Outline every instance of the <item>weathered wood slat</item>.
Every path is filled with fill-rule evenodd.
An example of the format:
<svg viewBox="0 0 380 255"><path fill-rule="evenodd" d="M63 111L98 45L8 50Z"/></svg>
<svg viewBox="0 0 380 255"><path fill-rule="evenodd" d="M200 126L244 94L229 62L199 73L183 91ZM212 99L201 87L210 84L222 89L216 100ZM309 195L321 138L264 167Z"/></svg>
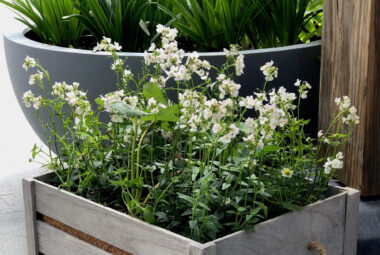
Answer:
<svg viewBox="0 0 380 255"><path fill-rule="evenodd" d="M66 255L70 254L81 255L111 255L109 253L89 244L58 229L53 227L48 224L41 221L37 221L38 237L39 247L39 251L46 255Z"/></svg>
<svg viewBox="0 0 380 255"><path fill-rule="evenodd" d="M357 242L354 240L357 240L358 236L359 213L359 207L360 193L355 190L350 188L346 188L347 192L346 209L345 221L344 248L344 255L357 255Z"/></svg>
<svg viewBox="0 0 380 255"><path fill-rule="evenodd" d="M29 255L35 255L39 254L38 251L37 233L36 224L36 215L35 211L36 206L35 201L35 188L33 179L23 179L22 182L23 189L23 193L25 217L26 232L27 242L27 250Z"/></svg>
<svg viewBox="0 0 380 255"><path fill-rule="evenodd" d="M36 180L35 179L36 201L36 210L45 215L76 229L121 249L136 255L144 254L167 255L179 255L188 254L191 244L199 245L199 243L171 232L144 222L120 212L114 210L100 205L62 190L56 188Z"/></svg>
<svg viewBox="0 0 380 255"><path fill-rule="evenodd" d="M380 195L380 137L380 39L380 0L324 0L324 20L322 41L321 76L319 112L319 125L320 129L326 130L331 120L332 114L338 109L333 99L346 95L350 97L353 105L357 106L360 123L356 128L353 139L344 146L343 151L345 158L345 168L337 174L339 179L348 186L361 190L361 195L365 196L374 195Z"/></svg>
<svg viewBox="0 0 380 255"><path fill-rule="evenodd" d="M346 255L343 250L343 245L345 230L345 209L347 193L346 191L319 202L315 203L304 208L302 211L289 213L256 225L252 233L241 231L213 241L216 245L216 254L221 255L237 254L242 255L264 255L271 254L281 255L296 254L309 255L316 254L308 250L308 244L312 241L317 241L323 244L327 250L327 254L342 255ZM355 239L350 241L356 242Z"/></svg>

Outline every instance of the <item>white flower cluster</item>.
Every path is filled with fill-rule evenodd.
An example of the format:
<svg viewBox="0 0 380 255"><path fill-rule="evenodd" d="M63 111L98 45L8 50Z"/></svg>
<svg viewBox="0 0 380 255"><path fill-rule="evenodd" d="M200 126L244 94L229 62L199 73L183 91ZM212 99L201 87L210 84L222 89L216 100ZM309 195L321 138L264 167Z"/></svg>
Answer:
<svg viewBox="0 0 380 255"><path fill-rule="evenodd" d="M240 88L241 88L241 85L236 83L225 75L226 74L220 74L217 79L218 82L216 83L218 87L219 91L219 97L220 99L224 99L227 95L229 95L235 98L238 97Z"/></svg>
<svg viewBox="0 0 380 255"><path fill-rule="evenodd" d="M122 47L120 46L118 42L114 42L112 45L112 40L109 38L103 36L103 38L100 43L97 43L97 46L94 47L93 51L107 51L109 52L120 51Z"/></svg>
<svg viewBox="0 0 380 255"><path fill-rule="evenodd" d="M23 65L22 66L26 71L30 68L32 68L36 66L36 62L35 59L28 56L27 56L24 61Z"/></svg>
<svg viewBox="0 0 380 255"><path fill-rule="evenodd" d="M44 76L44 74L40 71L38 70L36 74L34 74L30 75L29 80L29 85L34 85L36 82L37 81L41 82Z"/></svg>
<svg viewBox="0 0 380 255"><path fill-rule="evenodd" d="M343 167L343 154L342 152L338 152L335 157L334 159L327 158L327 160L325 164L324 165L324 171L326 174L330 174L332 169L342 169Z"/></svg>
<svg viewBox="0 0 380 255"><path fill-rule="evenodd" d="M306 99L307 97L307 95L309 91L312 87L311 86L308 82L299 80L298 78L296 82L294 85L299 88L300 97L303 99Z"/></svg>
<svg viewBox="0 0 380 255"><path fill-rule="evenodd" d="M29 90L25 92L24 93L22 98L24 103L27 108L31 107L33 104L33 107L37 110L39 109L42 103L42 99L41 96L35 97L35 95Z"/></svg>
<svg viewBox="0 0 380 255"><path fill-rule="evenodd" d="M244 73L243 71L245 67L244 59L244 55L240 54L238 54L238 49L239 49L238 45L232 45L234 44L230 45L230 49L223 49L225 54L226 54L227 58L233 59L236 71L236 75L239 76L243 74Z"/></svg>
<svg viewBox="0 0 380 255"><path fill-rule="evenodd" d="M351 107L351 102L349 97L345 96L344 95L343 99L339 98L335 98L335 103L338 105L341 112L346 113L346 116L343 117L343 122L347 124L353 123L355 124L359 124L359 116L357 115L357 111L356 107L352 106Z"/></svg>
<svg viewBox="0 0 380 255"><path fill-rule="evenodd" d="M269 61L271 62L267 62L264 66L263 65L260 69L263 73L266 79L266 81L271 81L278 77L278 68L272 65L275 63L273 61Z"/></svg>

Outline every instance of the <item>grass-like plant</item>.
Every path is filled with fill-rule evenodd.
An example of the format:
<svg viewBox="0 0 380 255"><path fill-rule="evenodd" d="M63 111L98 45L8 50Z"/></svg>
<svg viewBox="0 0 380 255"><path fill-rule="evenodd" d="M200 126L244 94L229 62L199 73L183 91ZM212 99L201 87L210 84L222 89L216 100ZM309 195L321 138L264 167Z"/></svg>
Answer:
<svg viewBox="0 0 380 255"><path fill-rule="evenodd" d="M70 16L77 18L86 28L95 39L99 41L105 36L113 40L121 43L124 51L143 51L148 48L155 33L151 34L154 30L157 24L165 24L169 21L169 17L151 4L158 0L115 0L111 1L107 0L78 0L77 6L81 13ZM160 0L163 2L171 2L168 0Z"/></svg>
<svg viewBox="0 0 380 255"><path fill-rule="evenodd" d="M83 32L83 26L77 21L66 21L62 18L68 15L78 14L80 12L75 8L73 0L11 0L13 1L0 0L0 2L9 7L19 16L16 19L23 23L33 31L35 32L42 42L54 45L70 47L77 47L82 36Z"/></svg>
<svg viewBox="0 0 380 255"><path fill-rule="evenodd" d="M175 9L171 10L165 6L164 2L157 6L174 19L171 24L177 28L183 35L189 37L195 45L197 50L204 51L215 51L227 48L232 44L241 44L245 38L247 31L248 25L253 22L259 10L259 6L257 1L249 0L179 0L171 2Z"/></svg>
<svg viewBox="0 0 380 255"><path fill-rule="evenodd" d="M121 48L106 38L96 46L96 50L110 51L113 59L112 68L120 78L115 91L95 99L101 110L110 116L110 122L100 122L98 116L100 112L93 110L85 92L80 90L79 84L52 83L47 71L34 59L27 57L24 64L25 69L37 67L37 73L31 75L29 83L42 91L40 96L35 96L31 91L25 92L23 99L27 107L35 107L38 117L41 110L46 111L51 118L51 123L42 123L49 142L49 149L56 145L57 157L34 146L32 158L36 159L36 154L49 159L45 166L56 174L55 184L61 188L125 212L133 216L202 242L211 240L241 229L250 229L259 222L290 210L297 210L324 197L330 177L343 166L341 147L349 138L359 119L348 97L335 99L338 109L329 128L318 133L318 139L307 137L303 131L308 121L299 118L299 110L311 87L307 82L298 80L295 84L299 94L287 92L284 87L266 90L267 84L278 76L278 70L271 61L261 67L265 80L264 88L246 97L239 96L240 85L235 81L236 76L244 75L244 56L239 53L236 45L226 51L227 61L220 69L212 66L195 52L186 57L175 41L178 31L159 25L156 31L162 35L162 45L153 44L145 54L145 67L142 75L135 77L115 52ZM177 95L178 103L168 99L168 92L174 90ZM57 124L62 126L63 134L57 131ZM177 87L167 86L172 80ZM216 79L211 78L210 72L214 72Z"/></svg>

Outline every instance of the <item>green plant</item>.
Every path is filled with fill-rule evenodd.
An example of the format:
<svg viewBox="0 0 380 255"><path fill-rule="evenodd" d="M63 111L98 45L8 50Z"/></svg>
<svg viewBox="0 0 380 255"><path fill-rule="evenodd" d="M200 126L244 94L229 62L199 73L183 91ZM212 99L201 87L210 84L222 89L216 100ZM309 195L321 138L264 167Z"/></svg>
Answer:
<svg viewBox="0 0 380 255"><path fill-rule="evenodd" d="M169 20L168 16L157 9L157 8L151 4L158 0L115 0L111 1L107 0L78 0L77 8L80 10L80 14L71 15L70 17L77 18L86 28L97 41L101 40L103 36L110 38L115 41L120 42L124 51L143 51L149 47L153 36L151 33L157 24L166 24ZM163 2L169 2L169 0L160 0Z"/></svg>
<svg viewBox="0 0 380 255"><path fill-rule="evenodd" d="M37 67L37 73L30 76L29 84L40 87L42 95L37 97L31 91L25 92L23 99L27 107L33 106L37 111L38 118L40 111L46 111L51 118L51 123L41 123L48 138L49 152L34 146L32 158L37 161L37 155L49 158L45 166L56 174L56 184L61 188L126 212L131 215L202 242L214 239L241 229L250 229L259 222L290 210L297 210L324 197L328 182L333 174L343 167L343 154L339 152L341 145L348 140L359 119L348 97L335 100L339 108L328 130L318 132L318 139L308 138L303 131L308 122L298 117L301 101L307 97L310 86L307 82L298 80L294 85L298 88L298 95L286 91L283 87L266 91L267 84L278 76L278 70L271 61L261 67L265 80L264 88L245 98L239 96L240 85L233 80L244 72L244 56L239 53L236 45L226 51L227 59L225 64L219 69L200 59L195 51L186 58L175 41L178 31L159 25L156 31L163 36L160 49L154 43L145 54L145 67L142 76L136 79L116 53L118 47L105 37L95 49L110 51L113 59L112 68L119 78L115 91L95 99L100 110L109 114L111 121L103 123L98 120L99 111L93 111L85 93L79 89L79 84L52 83L47 71L34 59L27 57L24 64L25 69ZM167 93L174 90L177 94L178 104L169 99ZM174 80L178 87L165 85L170 80ZM52 145L59 151L57 156L51 154ZM217 79L211 79L209 72L215 72ZM256 117L246 117L247 113L254 113ZM59 124L62 128L62 134L56 130ZM191 78L198 75L200 83Z"/></svg>
<svg viewBox="0 0 380 255"><path fill-rule="evenodd" d="M197 50L204 51L214 51L229 47L232 44L240 44L244 41L248 25L253 22L258 10L256 1L249 0L178 0L171 3L174 7L176 11L172 11L166 7L164 3L160 3L158 7L173 18L174 20L171 24L177 28L184 35L190 38L195 45Z"/></svg>
<svg viewBox="0 0 380 255"><path fill-rule="evenodd" d="M67 22L61 18L68 15L78 14L79 12L74 6L73 0L12 0L11 2L4 0L0 0L0 2L9 7L19 16L15 18L23 23L36 33L39 38L45 43L54 45L63 46L77 47L80 39L83 33L83 27L76 21Z"/></svg>
<svg viewBox="0 0 380 255"><path fill-rule="evenodd" d="M297 44L300 40L300 38L306 41L320 33L313 30L312 26L315 20L319 20L322 15L322 8L321 4L314 0L259 0L258 3L261 9L254 23L251 24L249 33L247 34L255 48L284 46Z"/></svg>
<svg viewBox="0 0 380 255"><path fill-rule="evenodd" d="M323 0L314 0L309 3L307 10L305 14L307 16L311 13L313 13L312 17L307 19L304 26L304 30L300 33L299 37L302 42L306 43L310 42L310 39L315 38L319 38L322 36L323 10Z"/></svg>

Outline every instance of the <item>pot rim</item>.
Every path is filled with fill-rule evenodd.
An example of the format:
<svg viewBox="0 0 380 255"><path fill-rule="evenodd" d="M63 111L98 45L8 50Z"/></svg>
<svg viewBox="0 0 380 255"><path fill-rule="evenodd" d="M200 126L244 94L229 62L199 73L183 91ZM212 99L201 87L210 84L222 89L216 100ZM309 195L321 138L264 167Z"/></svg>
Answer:
<svg viewBox="0 0 380 255"><path fill-rule="evenodd" d="M8 40L16 44L43 50L48 50L53 51L59 53L68 53L88 55L110 55L110 52L94 52L91 50L78 49L51 45L35 41L28 38L24 35L31 30L28 27L21 32L15 33L4 33L3 38ZM296 50L306 48L317 47L321 45L321 40L302 44L270 48L238 51L243 55L254 54L268 53L275 52L280 52L292 50ZM225 52L221 51L219 52L198 52L200 57L225 56ZM145 53L139 52L119 52L117 53L119 56L132 57L143 57ZM185 56L187 56L191 53L185 53Z"/></svg>

